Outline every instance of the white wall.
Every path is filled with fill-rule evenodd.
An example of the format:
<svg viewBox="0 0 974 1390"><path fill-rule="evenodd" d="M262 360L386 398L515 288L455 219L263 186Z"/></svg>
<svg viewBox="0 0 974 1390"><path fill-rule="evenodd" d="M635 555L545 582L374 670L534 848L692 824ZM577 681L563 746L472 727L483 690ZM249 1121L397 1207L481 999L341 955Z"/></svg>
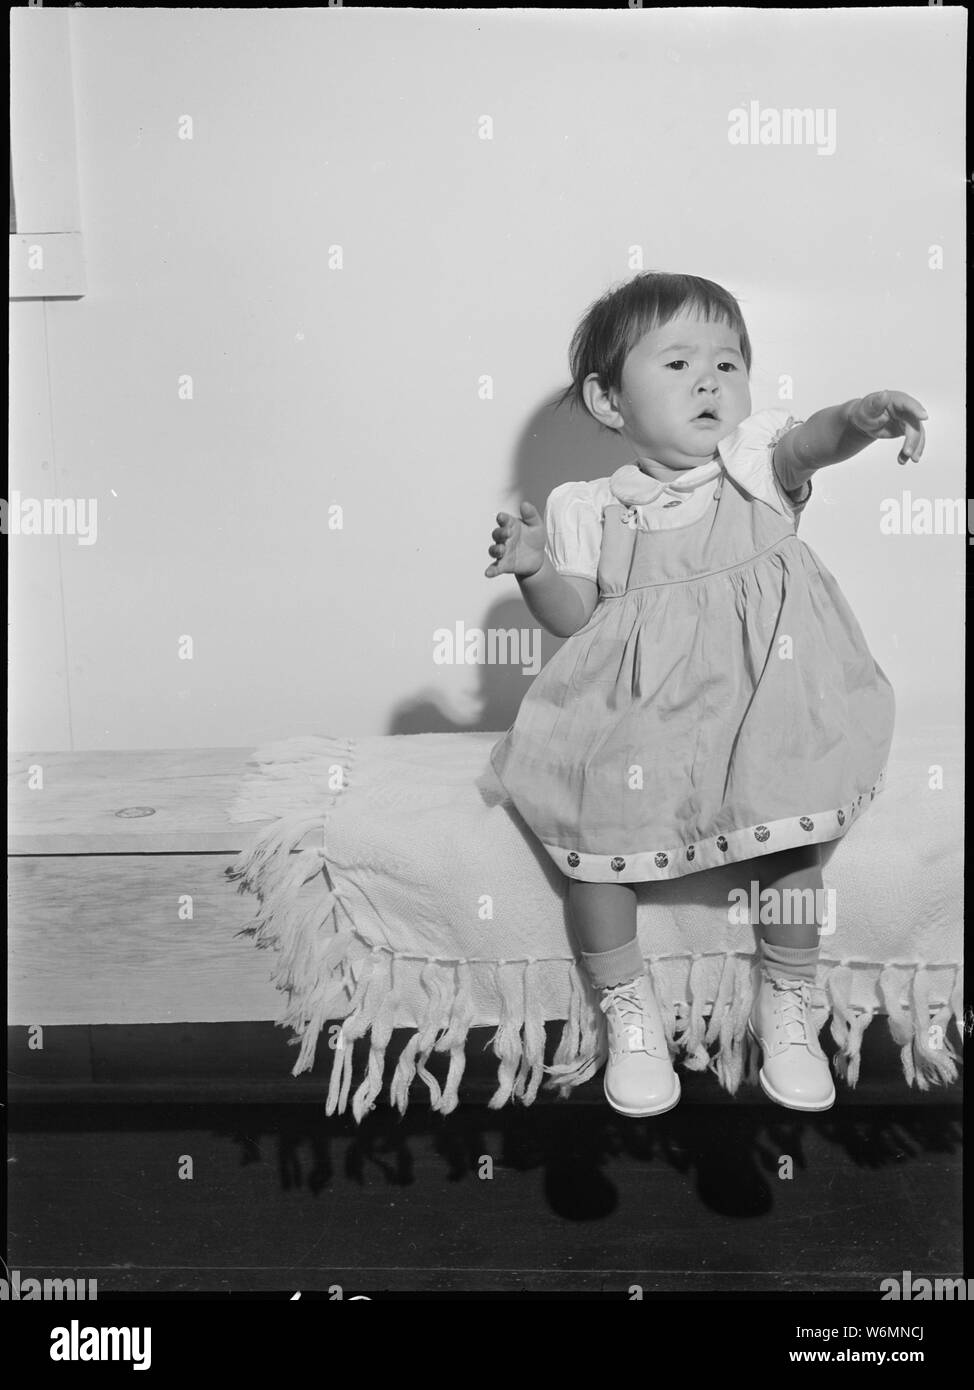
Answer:
<svg viewBox="0 0 974 1390"><path fill-rule="evenodd" d="M11 488L25 495L97 498L98 539L12 536L10 745L19 749L243 746L304 733L363 734L509 726L531 677L511 667L435 665L436 628L535 626L511 579L485 580L493 516L570 478L603 476L625 461L585 422L546 405L566 381L566 346L579 315L608 286L630 276L629 247L642 247L645 267L705 274L740 296L754 346L753 408L779 404L778 376L793 377L796 415L888 385L917 395L931 414L925 459L901 470L890 442L820 475L801 533L838 579L898 697L901 719L961 719L964 536L882 536L879 503L907 488L927 498L963 496L963 109L966 11L949 6L856 11L639 11L71 10L70 28L80 194L88 289L84 299L12 304ZM835 108L837 149L729 145L728 111L755 98L762 106ZM327 527L332 503L344 508L344 530ZM182 634L194 638L192 662L176 655ZM944 269L929 269L929 246L943 246ZM477 397L482 374L493 377L493 400ZM177 397L184 373L193 377L193 401ZM343 268L328 268L333 245L343 247ZM478 138L482 116L492 117L493 139Z"/></svg>

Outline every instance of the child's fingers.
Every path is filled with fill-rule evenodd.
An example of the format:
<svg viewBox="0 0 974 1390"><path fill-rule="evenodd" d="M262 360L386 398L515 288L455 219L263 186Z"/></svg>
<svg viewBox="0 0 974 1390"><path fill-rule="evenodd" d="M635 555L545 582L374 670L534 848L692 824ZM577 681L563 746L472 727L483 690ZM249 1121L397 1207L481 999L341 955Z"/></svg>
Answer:
<svg viewBox="0 0 974 1390"><path fill-rule="evenodd" d="M864 423L871 424L878 423L886 413L888 408L891 394L887 389L870 393L859 401L858 412Z"/></svg>
<svg viewBox="0 0 974 1390"><path fill-rule="evenodd" d="M502 561L509 550L513 553L514 546L510 536L510 531L502 528L496 528L493 534L494 543L488 547L488 553Z"/></svg>
<svg viewBox="0 0 974 1390"><path fill-rule="evenodd" d="M899 464L905 464L911 459L915 461L921 457L925 442L925 434L922 425L914 425L908 422L905 427L904 439L898 454L898 460Z"/></svg>
<svg viewBox="0 0 974 1390"><path fill-rule="evenodd" d="M898 455L898 462L904 464L911 460L916 460L922 450L923 437L922 426L915 425L910 422L905 422L903 440Z"/></svg>
<svg viewBox="0 0 974 1390"><path fill-rule="evenodd" d="M909 418L916 422L927 419L928 415L921 403L907 393L899 391L890 392L890 405L897 415Z"/></svg>
<svg viewBox="0 0 974 1390"><path fill-rule="evenodd" d="M503 512L495 514L498 524L492 532L493 544L488 547L488 554L495 557L493 563L484 571L485 577L492 578L512 571L517 545L517 538L520 526L536 524L542 520L540 513L529 501L523 501L520 505L521 516L517 517Z"/></svg>

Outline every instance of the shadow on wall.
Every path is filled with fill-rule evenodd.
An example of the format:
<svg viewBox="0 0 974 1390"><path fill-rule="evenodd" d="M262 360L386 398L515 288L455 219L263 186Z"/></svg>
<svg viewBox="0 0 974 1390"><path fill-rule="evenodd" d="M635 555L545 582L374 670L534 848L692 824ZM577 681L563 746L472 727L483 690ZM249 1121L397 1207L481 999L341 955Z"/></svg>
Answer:
<svg viewBox="0 0 974 1390"><path fill-rule="evenodd" d="M556 486L568 481L605 478L633 457L630 447L598 428L584 409L556 405L553 398L540 406L527 422L517 446L510 485L511 504L496 509L515 512L522 500L528 500L543 514L547 497ZM513 723L522 700L536 675L523 673L521 664L487 664L485 660L479 667L479 685L474 693L481 712L469 723L455 718L427 693L403 701L391 716L387 734L505 731ZM521 597L517 582L510 574L489 579L482 574L492 560L488 552L497 512L485 515L470 562L482 576L486 595L492 601L480 623L485 630L533 629L540 634L540 667L544 667L564 641L542 629Z"/></svg>

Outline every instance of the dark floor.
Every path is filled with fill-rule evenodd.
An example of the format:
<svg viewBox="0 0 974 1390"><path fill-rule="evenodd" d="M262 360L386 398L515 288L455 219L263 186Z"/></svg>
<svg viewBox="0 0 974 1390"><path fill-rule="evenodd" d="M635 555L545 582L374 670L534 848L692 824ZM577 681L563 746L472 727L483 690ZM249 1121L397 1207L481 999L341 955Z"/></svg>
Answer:
<svg viewBox="0 0 974 1390"><path fill-rule="evenodd" d="M345 1290L605 1290L872 1293L891 1275L957 1276L962 1272L960 1105L850 1105L846 1099L826 1116L806 1117L763 1103L685 1106L654 1120L624 1120L603 1105L549 1103L494 1112L477 1103L440 1118L417 1104L403 1118L381 1106L358 1128L349 1117L327 1118L320 1104L12 1103L8 1159L9 1265L27 1275L97 1278L101 1297L114 1291Z"/></svg>

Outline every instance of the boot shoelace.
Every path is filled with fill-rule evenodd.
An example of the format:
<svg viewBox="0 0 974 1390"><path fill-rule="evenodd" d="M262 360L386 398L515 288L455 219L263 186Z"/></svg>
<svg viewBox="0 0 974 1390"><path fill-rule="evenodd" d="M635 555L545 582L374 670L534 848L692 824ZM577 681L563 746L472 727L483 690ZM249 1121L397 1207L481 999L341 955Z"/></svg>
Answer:
<svg viewBox="0 0 974 1390"><path fill-rule="evenodd" d="M628 1051L650 1051L647 1042L653 1041L653 1030L651 1020L644 1011L644 1000L640 990L640 978L606 989L600 1002L603 1012L608 1013L609 1009L616 1005ZM634 1045L641 1035L644 1046Z"/></svg>
<svg viewBox="0 0 974 1390"><path fill-rule="evenodd" d="M807 1040L806 1026L807 1022L806 1010L811 1004L809 983L803 980L780 980L769 975L774 993L774 1004L776 1020L791 1044L804 1044Z"/></svg>

